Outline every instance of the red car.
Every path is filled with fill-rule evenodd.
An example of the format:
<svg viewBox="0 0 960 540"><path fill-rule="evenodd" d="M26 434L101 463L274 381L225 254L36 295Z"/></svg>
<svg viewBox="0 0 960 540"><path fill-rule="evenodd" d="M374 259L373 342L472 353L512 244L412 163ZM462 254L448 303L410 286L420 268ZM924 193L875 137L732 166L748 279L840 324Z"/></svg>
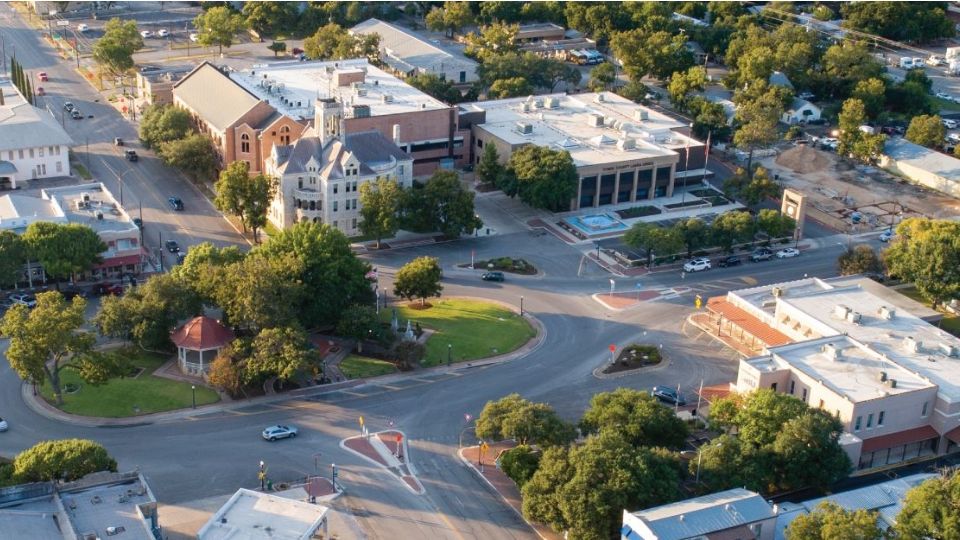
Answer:
<svg viewBox="0 0 960 540"><path fill-rule="evenodd" d="M38 75L39 80L44 82L48 81L48 76L46 72L40 72Z"/></svg>
<svg viewBox="0 0 960 540"><path fill-rule="evenodd" d="M91 289L91 293L97 295L122 295L125 289L121 284L100 283L92 286Z"/></svg>
<svg viewBox="0 0 960 540"><path fill-rule="evenodd" d="M45 96L45 91L43 87L37 87L36 91L36 95L41 96Z"/></svg>

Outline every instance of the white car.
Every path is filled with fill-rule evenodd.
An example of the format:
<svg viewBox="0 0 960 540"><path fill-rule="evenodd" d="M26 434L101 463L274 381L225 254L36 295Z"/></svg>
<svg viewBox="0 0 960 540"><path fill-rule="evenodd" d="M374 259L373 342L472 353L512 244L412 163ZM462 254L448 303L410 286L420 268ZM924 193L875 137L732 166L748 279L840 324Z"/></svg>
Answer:
<svg viewBox="0 0 960 540"><path fill-rule="evenodd" d="M297 436L298 432L298 428L291 425L274 425L263 430L262 435L263 439L273 442L278 439L285 438L293 438Z"/></svg>
<svg viewBox="0 0 960 540"><path fill-rule="evenodd" d="M950 95L943 92L938 92L935 94L938 98L946 100L951 100L951 96Z"/></svg>
<svg viewBox="0 0 960 540"><path fill-rule="evenodd" d="M89 30L89 26L87 24L81 23L82 24L78 24L77 29L78 32L85 32Z"/></svg>
<svg viewBox="0 0 960 540"><path fill-rule="evenodd" d="M958 122L952 119L942 119L942 123L946 128L951 129L956 129L958 126Z"/></svg>
<svg viewBox="0 0 960 540"><path fill-rule="evenodd" d="M895 235L895 233L891 230L889 229L885 231L878 237L880 241L885 243L890 241L891 240L892 240Z"/></svg>
<svg viewBox="0 0 960 540"><path fill-rule="evenodd" d="M30 294L16 294L9 297L10 301L11 301L15 304L19 304L27 306L28 308L32 308L36 307L37 303L36 297Z"/></svg>
<svg viewBox="0 0 960 540"><path fill-rule="evenodd" d="M800 255L799 249L791 248L786 248L781 250L776 253L776 257L780 259L786 258L790 258L795 257Z"/></svg>
<svg viewBox="0 0 960 540"><path fill-rule="evenodd" d="M684 264L683 269L684 272L695 272L707 270L711 268L711 263L709 259L705 258L696 258Z"/></svg>
<svg viewBox="0 0 960 540"><path fill-rule="evenodd" d="M148 30L144 30L140 32L141 37L144 38L148 38L152 36L152 32Z"/></svg>
<svg viewBox="0 0 960 540"><path fill-rule="evenodd" d="M171 34L170 33L167 29L162 29L157 32L158 37L167 37Z"/></svg>
<svg viewBox="0 0 960 540"><path fill-rule="evenodd" d="M199 37L197 33L192 33L188 35L191 42L197 42Z"/></svg>
<svg viewBox="0 0 960 540"><path fill-rule="evenodd" d="M0 418L0 432L4 432L8 430L8 423L2 418Z"/></svg>

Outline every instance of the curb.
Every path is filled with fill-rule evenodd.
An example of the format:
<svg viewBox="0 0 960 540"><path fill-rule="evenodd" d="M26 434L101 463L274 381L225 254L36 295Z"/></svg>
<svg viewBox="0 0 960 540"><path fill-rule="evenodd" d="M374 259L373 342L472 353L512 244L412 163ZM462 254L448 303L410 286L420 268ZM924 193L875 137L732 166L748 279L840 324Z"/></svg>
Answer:
<svg viewBox="0 0 960 540"><path fill-rule="evenodd" d="M629 370L621 371L609 374L602 373L603 368L607 365L606 363L596 368L592 371L592 375L597 379L606 380L615 379L650 371L654 371L668 367L671 363L671 357L664 355L661 350L661 360L658 364L650 366L645 366Z"/></svg>
<svg viewBox="0 0 960 540"><path fill-rule="evenodd" d="M408 438L403 430L395 429L368 433L366 437L360 436L355 436L342 439L339 443L339 447L349 453L359 457L380 468L385 470L393 476L404 486L409 490L416 495L422 495L426 494L426 490L416 475L416 471L411 465L412 459L409 451ZM350 448L346 445L346 441L361 438L365 438L369 441L369 437L376 437L379 442L379 433L394 432L400 433L403 437L403 447L405 459L399 466L392 467L379 462L369 457ZM411 478L419 487L420 491L418 492L404 480L405 476ZM403 475L399 469L406 465L409 475ZM373 444L368 442L375 450L377 449Z"/></svg>

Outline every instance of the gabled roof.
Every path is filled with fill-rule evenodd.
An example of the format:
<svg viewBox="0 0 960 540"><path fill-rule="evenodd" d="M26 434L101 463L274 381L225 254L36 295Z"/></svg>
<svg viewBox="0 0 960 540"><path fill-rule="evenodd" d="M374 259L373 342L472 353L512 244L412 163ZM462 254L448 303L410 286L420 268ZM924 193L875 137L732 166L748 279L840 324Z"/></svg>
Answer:
<svg viewBox="0 0 960 540"><path fill-rule="evenodd" d="M396 161L411 160L410 156L385 137L378 131L366 131L346 135L345 140L335 139L328 141L325 145L311 132L300 138L292 145L275 147L278 169L281 174L300 174L306 172L311 159L318 165L318 176L328 179L342 178L344 174L344 165L351 155L359 161L361 174L366 175L373 174L375 169L380 165L390 164Z"/></svg>
<svg viewBox="0 0 960 540"><path fill-rule="evenodd" d="M789 113L795 112L799 111L808 106L814 108L812 109L820 110L819 107L809 101L802 99L798 98L794 98L791 103L787 111Z"/></svg>
<svg viewBox="0 0 960 540"><path fill-rule="evenodd" d="M645 524L659 540L686 539L726 530L775 517L776 513L759 494L744 489L738 488L686 500L633 513L633 515Z"/></svg>
<svg viewBox="0 0 960 540"><path fill-rule="evenodd" d="M233 332L214 319L204 316L198 316L186 323L171 334L171 340L179 347L192 350L206 350L223 347L236 338Z"/></svg>
<svg viewBox="0 0 960 540"><path fill-rule="evenodd" d="M233 80L209 62L203 62L176 84L173 88L174 95L184 102L207 122L222 131L229 127L239 118L249 111L261 101L258 97Z"/></svg>
<svg viewBox="0 0 960 540"><path fill-rule="evenodd" d="M53 115L48 111L35 107L28 103L8 79L0 77L0 92L4 95L0 107L0 150L11 150L56 145L72 146L74 142Z"/></svg>
<svg viewBox="0 0 960 540"><path fill-rule="evenodd" d="M770 85L787 87L792 89L793 85L787 76L783 73L779 71L774 71L769 78L769 83Z"/></svg>

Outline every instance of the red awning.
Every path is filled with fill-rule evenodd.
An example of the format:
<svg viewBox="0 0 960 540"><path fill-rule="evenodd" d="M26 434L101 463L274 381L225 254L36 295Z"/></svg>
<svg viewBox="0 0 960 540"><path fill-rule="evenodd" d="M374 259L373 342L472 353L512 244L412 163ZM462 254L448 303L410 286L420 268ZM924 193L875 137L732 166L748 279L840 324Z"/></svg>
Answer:
<svg viewBox="0 0 960 540"><path fill-rule="evenodd" d="M960 426L948 432L945 436L949 439L949 440L957 444L960 444Z"/></svg>
<svg viewBox="0 0 960 540"><path fill-rule="evenodd" d="M720 315L727 321L737 326L769 347L787 344L792 342L791 338L742 309L727 301L725 296L711 297L707 303L707 309Z"/></svg>
<svg viewBox="0 0 960 540"><path fill-rule="evenodd" d="M933 438L939 437L939 433L931 426L928 425L864 440L861 452L872 452L878 450L897 447L912 443L923 441Z"/></svg>
<svg viewBox="0 0 960 540"><path fill-rule="evenodd" d="M139 254L130 255L103 259L103 262L95 267L97 269L107 268L116 266L133 265L137 265L141 263L142 259L142 255Z"/></svg>

